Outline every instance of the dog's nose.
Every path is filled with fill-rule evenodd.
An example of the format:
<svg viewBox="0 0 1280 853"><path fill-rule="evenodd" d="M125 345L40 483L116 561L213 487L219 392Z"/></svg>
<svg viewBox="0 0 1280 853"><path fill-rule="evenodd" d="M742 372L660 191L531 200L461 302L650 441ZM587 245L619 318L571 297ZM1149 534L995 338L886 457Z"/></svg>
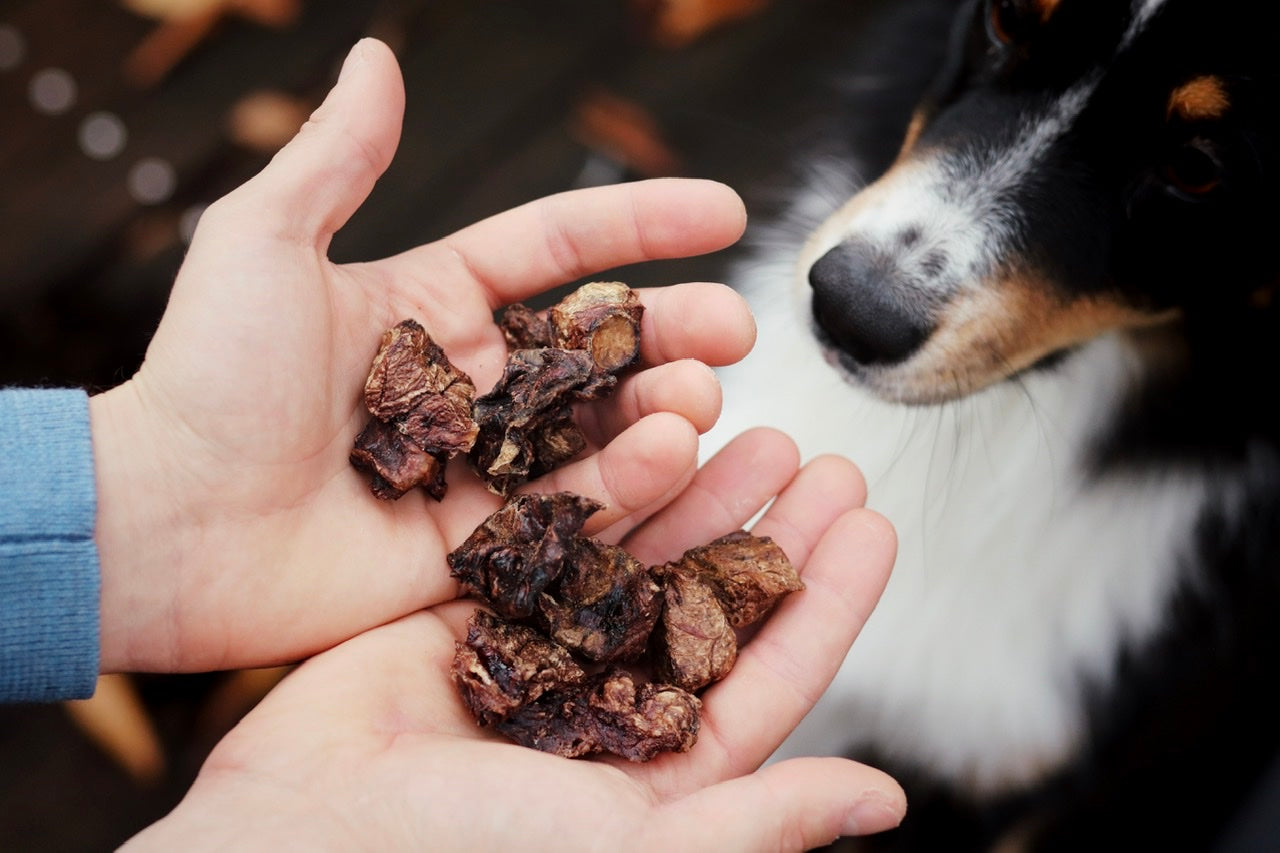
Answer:
<svg viewBox="0 0 1280 853"><path fill-rule="evenodd" d="M835 344L862 364L889 364L904 361L927 338L927 329L902 301L901 288L895 286L895 280L899 275L892 261L864 242L850 241L840 244L819 258L808 272L813 294L813 313L818 324Z"/></svg>

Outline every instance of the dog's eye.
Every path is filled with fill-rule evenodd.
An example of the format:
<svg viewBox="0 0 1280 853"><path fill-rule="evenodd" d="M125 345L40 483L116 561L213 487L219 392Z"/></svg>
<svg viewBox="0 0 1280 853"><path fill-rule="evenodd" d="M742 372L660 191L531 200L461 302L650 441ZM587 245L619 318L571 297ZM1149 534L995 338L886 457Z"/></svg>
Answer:
<svg viewBox="0 0 1280 853"><path fill-rule="evenodd" d="M1165 164L1163 172L1165 180L1174 191L1183 196L1197 199L1203 197L1215 189L1223 182L1223 165L1207 144L1197 140L1188 143L1175 150Z"/></svg>
<svg viewBox="0 0 1280 853"><path fill-rule="evenodd" d="M1008 45L1014 42L1021 34L1024 19L1021 13L1020 3L1015 0L989 0L988 4L987 25L987 32L992 42L1001 45Z"/></svg>

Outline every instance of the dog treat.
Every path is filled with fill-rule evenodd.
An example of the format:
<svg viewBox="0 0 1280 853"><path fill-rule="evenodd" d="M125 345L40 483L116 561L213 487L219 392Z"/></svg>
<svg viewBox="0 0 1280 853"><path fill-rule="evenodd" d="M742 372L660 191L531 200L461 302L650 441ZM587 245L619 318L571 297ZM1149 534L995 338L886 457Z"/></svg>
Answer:
<svg viewBox="0 0 1280 853"><path fill-rule="evenodd" d="M550 494L522 495L511 500L485 520L447 559L452 574L469 591L483 599L496 611L507 618L524 619L535 613L540 596L561 574L574 541L586 520L603 506L593 500L565 492Z"/></svg>
<svg viewBox="0 0 1280 853"><path fill-rule="evenodd" d="M546 348L552 346L547 319L522 303L516 303L505 308L499 319L499 325L510 350Z"/></svg>
<svg viewBox="0 0 1280 853"><path fill-rule="evenodd" d="M416 486L422 486L434 499L441 500L446 490L443 454L428 453L410 439L393 423L382 422L374 417L358 435L349 458L352 464L359 469L371 472L371 491L380 499L392 500L400 497Z"/></svg>
<svg viewBox="0 0 1280 853"><path fill-rule="evenodd" d="M396 499L421 484L434 499L441 500L445 494L444 467L450 457L471 450L479 431L471 413L476 389L468 375L456 369L422 326L410 319L385 332L365 384L364 403L373 418L357 438L349 459L357 468L371 472L373 493L382 499Z"/></svg>
<svg viewBox="0 0 1280 853"><path fill-rule="evenodd" d="M510 355L502 376L493 390L476 399L473 412L479 431L470 455L470 461L492 491L505 496L521 484L551 470L582 450L586 442L572 418L571 405L577 401L598 399L606 395L617 381L614 376L597 372L589 355L585 351L543 348L517 350Z"/></svg>
<svg viewBox="0 0 1280 853"><path fill-rule="evenodd" d="M664 603L661 620L653 637L654 668L656 677L690 691L695 691L725 677L737 660L737 639L729 620L713 589L695 574L677 570L667 573L665 578Z"/></svg>
<svg viewBox="0 0 1280 853"><path fill-rule="evenodd" d="M714 591L721 604L730 625L739 628L752 624L762 618L786 594L803 589L803 583L783 551L768 537L756 536L745 531L737 531L685 552L680 559L663 567L662 571L667 574L683 572L694 574Z"/></svg>
<svg viewBox="0 0 1280 853"><path fill-rule="evenodd" d="M481 724L494 727L515 742L569 758L605 751L643 762L661 752L688 750L696 739L701 704L694 692L727 676L737 659L736 627L761 619L783 595L804 587L780 548L772 540L739 531L685 552L679 560L648 568L621 548L578 535L584 523L601 506L588 499L565 493L517 496L492 515L448 559L455 577L509 618L527 622L515 626L478 612L456 654L452 670L468 706ZM657 681L642 683L617 663L650 664ZM578 657L610 668L590 676Z"/></svg>
<svg viewBox="0 0 1280 853"><path fill-rule="evenodd" d="M607 751L634 761L647 761L663 751L686 751L695 743L699 726L700 699L677 687L650 683L637 684L631 674L617 668L588 677L567 650L528 627L508 622L479 610L469 620L466 641L458 644L451 672L465 704L481 725L491 726L519 744L566 757L577 757Z"/></svg>
<svg viewBox="0 0 1280 853"><path fill-rule="evenodd" d="M458 644L452 671L465 704L482 725L493 725L505 719L518 709L536 700L548 691L561 690L585 680L586 674L567 650L544 637L534 629L506 621L485 611L477 610L469 621L466 642Z"/></svg>
<svg viewBox="0 0 1280 853"><path fill-rule="evenodd" d="M600 371L615 373L632 364L638 358L640 346L640 324L643 308L635 292L621 282L592 282L582 286L548 310L547 319L552 345L560 348L587 351Z"/></svg>
<svg viewBox="0 0 1280 853"><path fill-rule="evenodd" d="M670 685L639 683L625 670L615 668L591 677L584 682L570 684L563 690L543 693L538 699L517 709L495 725L496 729L516 743L565 757L574 758L607 751L635 762L649 761L661 752L686 752L695 744L700 724L701 701L691 693Z"/></svg>
<svg viewBox="0 0 1280 853"><path fill-rule="evenodd" d="M521 303L509 306L498 321L508 345L513 348L496 388L476 400L473 413L480 432L468 458L492 492L506 496L523 483L553 469L579 453L587 443L572 417L572 406L577 402L601 399L611 393L617 382L616 374L638 359L643 308L637 295L623 283L595 282L583 285L541 316Z"/></svg>
<svg viewBox="0 0 1280 853"><path fill-rule="evenodd" d="M573 545L568 564L561 575L555 594L543 593L539 604L548 623L551 638L591 661L606 662L633 660L642 656L662 608L661 589L647 568L621 548L589 539L579 539Z"/></svg>

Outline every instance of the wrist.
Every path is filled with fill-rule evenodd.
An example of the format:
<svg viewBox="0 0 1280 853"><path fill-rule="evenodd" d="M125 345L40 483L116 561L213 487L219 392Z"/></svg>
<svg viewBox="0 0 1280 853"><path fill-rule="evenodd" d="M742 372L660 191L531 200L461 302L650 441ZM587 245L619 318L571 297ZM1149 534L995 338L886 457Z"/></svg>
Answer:
<svg viewBox="0 0 1280 853"><path fill-rule="evenodd" d="M101 577L100 614L100 668L103 673L136 670L168 670L178 668L172 614L181 565L181 544L186 518L178 494L172 490L161 459L162 448L134 379L90 399L89 407L97 496L95 539L98 548Z"/></svg>

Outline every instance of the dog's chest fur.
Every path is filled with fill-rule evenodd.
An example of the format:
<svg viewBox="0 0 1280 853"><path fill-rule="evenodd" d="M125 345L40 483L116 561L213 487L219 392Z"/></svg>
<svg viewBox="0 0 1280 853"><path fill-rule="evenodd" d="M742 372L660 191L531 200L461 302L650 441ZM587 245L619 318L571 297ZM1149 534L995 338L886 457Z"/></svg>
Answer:
<svg viewBox="0 0 1280 853"><path fill-rule="evenodd" d="M797 440L806 459L821 453L840 453L857 462L867 476L870 506L885 514L899 530L899 555L889 586L829 692L783 748L781 755L853 752L865 747L976 792L990 794L1039 780L1078 746L1086 725L1084 690L1109 684L1117 653L1126 644L1139 644L1159 628L1162 612L1186 572L1184 559L1208 490L1200 479L1179 472L1086 476L1089 447L1142 367L1123 338L1099 339L1058 366L940 407L907 407L882 403L845 382L820 354L796 305L786 261L749 264L738 283L751 301L760 326L758 347L743 364L724 371L725 415L707 442L710 450L747 427L764 424L780 428Z"/></svg>

